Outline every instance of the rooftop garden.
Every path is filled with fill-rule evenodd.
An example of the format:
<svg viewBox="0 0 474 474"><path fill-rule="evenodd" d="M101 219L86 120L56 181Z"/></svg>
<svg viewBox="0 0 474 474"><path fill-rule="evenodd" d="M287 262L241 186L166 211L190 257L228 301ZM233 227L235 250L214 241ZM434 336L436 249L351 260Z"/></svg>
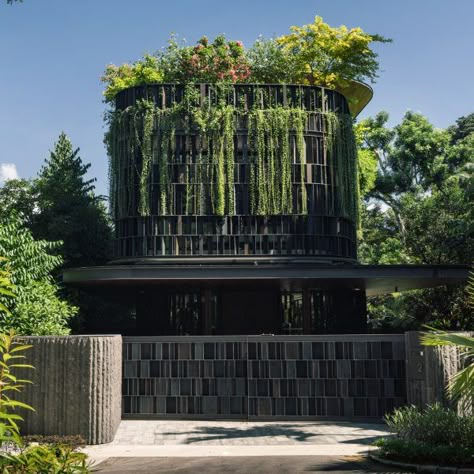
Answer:
<svg viewBox="0 0 474 474"><path fill-rule="evenodd" d="M190 46L173 35L167 46L154 54L146 54L142 59L117 66L112 64L108 65L102 77L105 87L104 95L107 102L113 101L119 92L130 87L162 82L179 84L198 83L259 84L264 83L285 84L317 85L334 89L345 90L354 81L365 81L374 82L378 76L379 66L376 53L372 48L375 43L384 43L392 41L380 35L366 33L360 27L350 29L345 26L332 27L317 16L313 23L301 26L292 26L288 34L268 39L260 37L247 49L240 40L229 40L223 35L219 35L212 42L205 36L201 37L195 46ZM349 101L358 99L355 97L347 97Z"/></svg>
<svg viewBox="0 0 474 474"><path fill-rule="evenodd" d="M234 138L239 119L243 118L248 129L250 213L254 215L307 214L308 208L305 169L306 164L304 132L310 111L323 114L327 152L338 174L337 180L340 194L345 193L334 212L357 222L356 175L356 148L352 128L352 119L344 103L344 108L327 108L324 101L308 108L298 94L282 101L274 99L271 92L259 89L259 84L281 84L314 85L342 91L349 103L357 104L359 97L346 92L354 81L375 81L379 68L377 57L371 45L391 41L381 36L368 34L360 28L332 27L317 16L312 24L291 27L289 34L269 39L260 38L247 50L239 40L229 40L222 34L211 41L204 36L192 47L172 36L167 47L132 64L108 65L103 76L105 101L113 105L107 116L110 127L105 139L111 159L110 174L111 208L116 219L136 212L130 207L135 181L139 182L138 213L143 216L185 214L225 216L236 214L234 180ZM175 133L183 128L192 134L197 132L202 139L198 147L199 162L186 158L186 164L193 164L178 181L186 186L184 211L178 211L170 205L174 202L169 164L181 163L175 144ZM147 97L124 107L114 100L120 92L128 88L158 83L174 84L184 89L183 97L170 103ZM250 105L245 97L233 98L232 85L253 84L256 98ZM212 91L203 98L195 84L210 83ZM158 212L151 212L154 205L151 201L156 192L159 196ZM159 164L159 176L153 176L153 164ZM136 171L125 176L123 170L131 167ZM159 190L154 184L159 181Z"/></svg>

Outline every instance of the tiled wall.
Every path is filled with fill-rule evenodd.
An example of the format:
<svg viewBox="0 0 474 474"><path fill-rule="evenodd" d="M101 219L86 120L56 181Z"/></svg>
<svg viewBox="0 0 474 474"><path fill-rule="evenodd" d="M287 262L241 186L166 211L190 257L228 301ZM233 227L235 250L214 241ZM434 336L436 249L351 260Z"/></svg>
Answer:
<svg viewBox="0 0 474 474"><path fill-rule="evenodd" d="M123 400L123 418L171 416L243 418L264 417L381 417L384 413L405 402L405 347L403 335L341 335L315 336L241 336L175 337L124 337Z"/></svg>

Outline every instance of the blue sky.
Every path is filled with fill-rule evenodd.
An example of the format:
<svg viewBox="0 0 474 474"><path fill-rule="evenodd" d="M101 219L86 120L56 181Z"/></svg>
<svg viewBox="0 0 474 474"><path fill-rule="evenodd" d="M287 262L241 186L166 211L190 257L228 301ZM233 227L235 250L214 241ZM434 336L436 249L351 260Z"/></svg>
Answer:
<svg viewBox="0 0 474 474"><path fill-rule="evenodd" d="M424 113L436 127L445 127L453 123L457 117L474 112L474 39L472 23L474 16L474 0L238 0L176 0L172 2L153 0L26 0L21 4L7 6L5 0L0 0L0 154L0 172L27 178L36 175L61 131L65 131L80 149L83 160L91 163L90 175L97 177L97 191L102 194L107 194L107 158L103 145L103 118L102 87L99 78L106 64L137 60L144 52L152 52L165 45L172 31L186 38L191 44L204 34L212 38L220 32L249 46L258 35L286 34L290 25L310 23L316 14L333 26L344 24L349 27L360 26L369 33L378 33L394 39L394 43L378 46L382 71L374 87L375 97L360 117L365 117L386 109L390 114L392 124L398 123L408 109Z"/></svg>

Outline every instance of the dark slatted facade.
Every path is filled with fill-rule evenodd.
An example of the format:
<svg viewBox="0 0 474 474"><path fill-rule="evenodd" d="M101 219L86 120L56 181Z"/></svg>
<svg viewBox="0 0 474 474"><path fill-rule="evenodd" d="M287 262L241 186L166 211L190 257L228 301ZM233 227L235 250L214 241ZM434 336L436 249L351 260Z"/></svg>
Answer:
<svg viewBox="0 0 474 474"><path fill-rule="evenodd" d="M160 166L156 163L152 165L150 189L150 216L139 216L139 174L134 161L130 160L130 166L122 169L122 186L116 190L128 204L127 215L116 216L116 257L123 258L174 256L311 256L356 260L355 223L338 212L342 190L337 187L335 165L329 161L325 143L325 127L322 114L329 111L348 115L347 102L341 94L318 87L286 86L279 85L254 87L246 85L236 85L228 99L228 103L250 109L260 99L262 108L292 104L307 111L307 122L304 132L306 163L298 165L294 135L290 144L293 197L293 214L260 216L251 214L249 200L249 187L248 126L245 117L235 117L238 122L234 139L234 171L235 208L231 216L202 215L198 209L199 191L196 186L188 187L186 183L195 182L201 174L198 148L202 146L202 137L177 127L175 131L175 159L167 165L171 189L170 212L160 216L159 207ZM183 98L183 87L168 85L129 88L118 95L116 108L121 110L133 105L140 99L152 100L157 107L169 107ZM303 180L307 195L307 212L302 213L299 192ZM212 97L212 89L203 84L200 91L203 97ZM211 195L209 183L199 183L205 186L204 197L209 200ZM124 150L130 137L123 134ZM211 208L209 201L204 207Z"/></svg>

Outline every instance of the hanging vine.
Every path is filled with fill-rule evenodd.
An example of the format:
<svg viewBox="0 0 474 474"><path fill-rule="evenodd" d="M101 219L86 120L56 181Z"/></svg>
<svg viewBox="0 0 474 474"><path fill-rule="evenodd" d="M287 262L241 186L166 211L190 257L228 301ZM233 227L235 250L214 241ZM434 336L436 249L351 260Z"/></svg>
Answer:
<svg viewBox="0 0 474 474"><path fill-rule="evenodd" d="M357 165L356 146L352 126L352 118L347 114L336 114L332 112L325 113L326 141L326 145L328 156L334 171L337 193L333 193L337 198L337 212L341 215L350 219L357 223L358 220L358 200L356 191L358 186L357 179Z"/></svg>
<svg viewBox="0 0 474 474"><path fill-rule="evenodd" d="M241 105L229 105L229 91L225 89L215 91L203 100L194 88L188 88L182 101L170 107L160 108L151 101L141 100L128 108L111 113L106 140L110 160L109 177L112 211L117 218L134 214L133 207L142 215L172 215L176 213L175 182L178 166L181 177L179 183L184 183L181 214L231 216L236 212L236 185L234 173L236 168L237 151L235 145L238 124L243 124L247 131L243 164L246 170L250 215L308 214L307 178L306 173L307 166L305 134L309 114L300 103L289 106L275 105L263 94L256 94L253 108L247 109ZM350 115L329 112L321 114L324 124L325 147L334 185L337 189L334 212L357 222L357 199L354 192L357 186L356 151ZM177 157L177 132L182 138ZM138 189L138 201L133 201L134 189Z"/></svg>

